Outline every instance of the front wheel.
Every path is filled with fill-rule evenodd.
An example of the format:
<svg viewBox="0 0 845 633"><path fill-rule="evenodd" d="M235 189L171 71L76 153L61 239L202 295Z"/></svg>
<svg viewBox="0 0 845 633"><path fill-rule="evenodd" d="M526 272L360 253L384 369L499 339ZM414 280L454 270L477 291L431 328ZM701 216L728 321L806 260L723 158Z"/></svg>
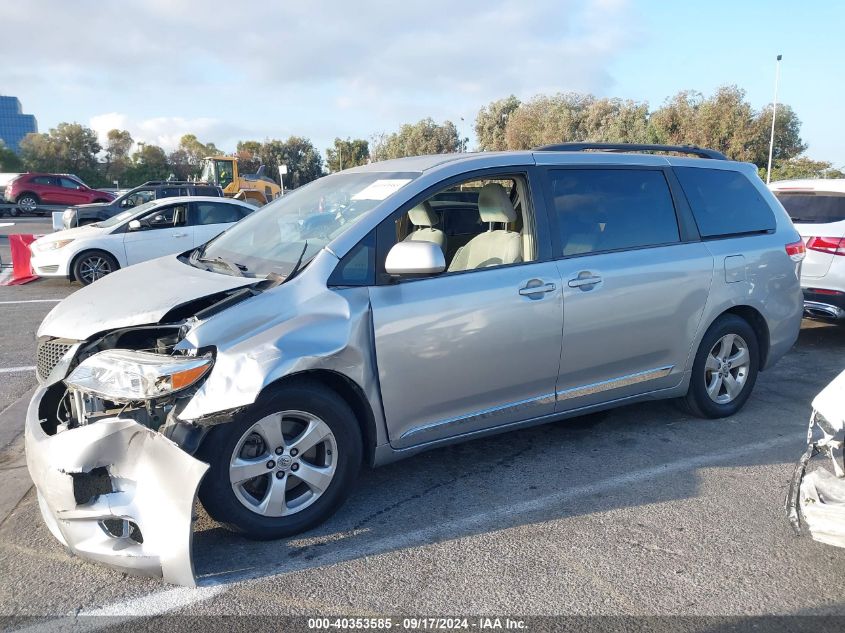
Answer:
<svg viewBox="0 0 845 633"><path fill-rule="evenodd" d="M732 415L742 408L753 390L759 367L759 351L757 335L747 321L733 314L725 314L715 321L705 333L694 360L689 389L685 399L688 409L697 416L707 418L720 418Z"/></svg>
<svg viewBox="0 0 845 633"><path fill-rule="evenodd" d="M79 256L76 260L73 266L73 275L75 279L83 285L88 285L119 268L117 260L111 255L102 251L89 251Z"/></svg>
<svg viewBox="0 0 845 633"><path fill-rule="evenodd" d="M274 388L257 403L228 423L215 426L203 442L197 456L211 465L199 491L199 497L210 516L231 530L257 540L276 539L300 533L322 523L338 509L350 492L362 460L362 440L354 414L342 398L317 384L301 383Z"/></svg>

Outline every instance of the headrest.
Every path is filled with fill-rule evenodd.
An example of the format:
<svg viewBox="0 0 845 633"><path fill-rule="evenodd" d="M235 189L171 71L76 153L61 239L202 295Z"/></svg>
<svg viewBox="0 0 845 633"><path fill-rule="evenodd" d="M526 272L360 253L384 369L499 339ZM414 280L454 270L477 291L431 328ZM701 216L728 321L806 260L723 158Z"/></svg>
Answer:
<svg viewBox="0 0 845 633"><path fill-rule="evenodd" d="M433 210L429 202L425 201L411 209L408 213L410 221L414 226L421 227L430 227L436 225L438 221L438 216Z"/></svg>
<svg viewBox="0 0 845 633"><path fill-rule="evenodd" d="M482 222L509 223L516 220L516 213L507 193L502 185L495 183L488 183L481 188L478 198L478 208Z"/></svg>

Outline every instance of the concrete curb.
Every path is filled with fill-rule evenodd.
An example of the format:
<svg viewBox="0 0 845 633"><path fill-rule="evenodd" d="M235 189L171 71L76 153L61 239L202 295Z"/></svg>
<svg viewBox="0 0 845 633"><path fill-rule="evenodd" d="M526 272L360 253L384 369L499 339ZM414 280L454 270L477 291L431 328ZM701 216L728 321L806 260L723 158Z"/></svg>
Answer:
<svg viewBox="0 0 845 633"><path fill-rule="evenodd" d="M0 525L2 525L28 492L33 485L26 467L23 430L27 409L35 388L28 391L0 413Z"/></svg>

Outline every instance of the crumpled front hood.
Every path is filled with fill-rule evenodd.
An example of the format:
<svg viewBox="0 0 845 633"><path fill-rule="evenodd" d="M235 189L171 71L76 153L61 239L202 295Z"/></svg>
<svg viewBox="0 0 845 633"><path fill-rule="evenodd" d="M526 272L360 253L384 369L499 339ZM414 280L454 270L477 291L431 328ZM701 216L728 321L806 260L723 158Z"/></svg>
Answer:
<svg viewBox="0 0 845 633"><path fill-rule="evenodd" d="M56 306L46 317L39 328L38 335L84 340L97 333L118 328L159 322L166 313L179 305L214 294L250 285L260 279L233 276L211 272L188 265L174 256L166 256L119 270L75 292Z"/></svg>

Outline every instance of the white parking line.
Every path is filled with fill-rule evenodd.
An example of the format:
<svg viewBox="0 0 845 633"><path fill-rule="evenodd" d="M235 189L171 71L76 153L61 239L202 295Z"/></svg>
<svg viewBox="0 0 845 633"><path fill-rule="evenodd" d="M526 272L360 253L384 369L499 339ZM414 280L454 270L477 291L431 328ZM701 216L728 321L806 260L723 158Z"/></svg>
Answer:
<svg viewBox="0 0 845 633"><path fill-rule="evenodd" d="M33 371L37 368L34 366L19 366L21 367L0 368L0 374L17 373L23 373Z"/></svg>
<svg viewBox="0 0 845 633"><path fill-rule="evenodd" d="M29 300L3 301L0 301L0 305L24 304L33 303L57 303L63 300L61 299L31 299Z"/></svg>
<svg viewBox="0 0 845 633"><path fill-rule="evenodd" d="M145 596L79 612L78 616L109 615L108 620L89 619L75 622L75 630L96 630L116 625L114 618L153 617L191 606L217 596L236 583L261 578L266 578L303 569L339 563L344 561L427 544L448 538L461 538L461 534L506 519L535 512L575 500L583 499L618 488L703 467L711 466L741 457L758 458L762 451L793 444L798 448L804 439L796 435L779 437L722 451L687 458L574 487L552 494L403 534L393 535L356 545L352 544L307 561L281 564L218 576L213 579L199 580L203 584L195 589L181 587L158 590ZM43 622L31 630L59 630L50 626L67 621L59 619L52 622Z"/></svg>

